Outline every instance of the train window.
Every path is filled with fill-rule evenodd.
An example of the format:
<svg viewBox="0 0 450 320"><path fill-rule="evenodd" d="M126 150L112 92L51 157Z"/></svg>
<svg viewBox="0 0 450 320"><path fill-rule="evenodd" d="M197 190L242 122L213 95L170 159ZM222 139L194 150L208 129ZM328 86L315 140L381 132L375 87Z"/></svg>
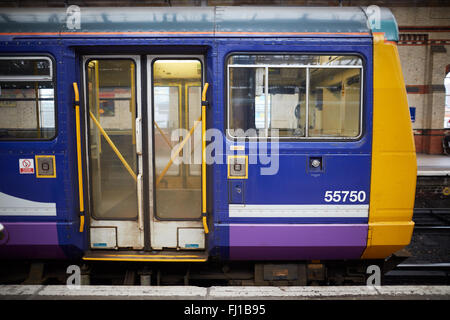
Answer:
<svg viewBox="0 0 450 320"><path fill-rule="evenodd" d="M356 137L359 135L361 90L361 69L331 68L310 68L309 103L309 137Z"/></svg>
<svg viewBox="0 0 450 320"><path fill-rule="evenodd" d="M48 58L22 57L18 58L4 57L0 57L0 77L4 78L17 79L29 78L30 79L36 78L41 79L45 78L51 80L52 71L51 70L51 60Z"/></svg>
<svg viewBox="0 0 450 320"><path fill-rule="evenodd" d="M54 84L52 80L52 67L51 60L46 57L0 57L0 140L21 139L52 139L55 135L55 115Z"/></svg>
<svg viewBox="0 0 450 320"><path fill-rule="evenodd" d="M279 138L353 138L359 136L361 125L361 115L362 59L356 56L306 55L287 55L283 54L265 55L239 55L230 56L228 60L228 132L231 137L239 137L274 136L274 132Z"/></svg>

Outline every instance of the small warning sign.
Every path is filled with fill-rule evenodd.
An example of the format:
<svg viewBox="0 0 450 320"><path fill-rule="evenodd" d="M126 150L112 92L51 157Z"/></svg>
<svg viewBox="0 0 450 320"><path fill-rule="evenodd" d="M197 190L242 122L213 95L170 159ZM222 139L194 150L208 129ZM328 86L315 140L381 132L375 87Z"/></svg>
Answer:
<svg viewBox="0 0 450 320"><path fill-rule="evenodd" d="M34 159L19 159L19 170L20 174L34 174Z"/></svg>

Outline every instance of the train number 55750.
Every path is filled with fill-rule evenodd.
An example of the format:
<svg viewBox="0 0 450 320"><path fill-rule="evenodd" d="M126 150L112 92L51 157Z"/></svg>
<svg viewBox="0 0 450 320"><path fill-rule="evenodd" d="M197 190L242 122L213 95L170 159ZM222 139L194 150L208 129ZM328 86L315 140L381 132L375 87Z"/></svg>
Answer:
<svg viewBox="0 0 450 320"><path fill-rule="evenodd" d="M349 202L353 203L360 202L364 202L366 199L366 192L364 191L327 191L325 192L324 201L327 202L342 203Z"/></svg>

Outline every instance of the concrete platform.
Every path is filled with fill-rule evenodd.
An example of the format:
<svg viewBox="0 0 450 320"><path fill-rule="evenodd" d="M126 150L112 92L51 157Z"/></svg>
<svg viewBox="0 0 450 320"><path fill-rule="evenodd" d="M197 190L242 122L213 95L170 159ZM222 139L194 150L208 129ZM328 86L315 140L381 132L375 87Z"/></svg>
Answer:
<svg viewBox="0 0 450 320"><path fill-rule="evenodd" d="M450 156L444 155L433 155L417 153L417 158L418 176L450 176Z"/></svg>
<svg viewBox="0 0 450 320"><path fill-rule="evenodd" d="M211 287L207 288L191 286L81 286L77 289L61 285L0 285L0 300L344 300L450 300L450 286L387 286L371 287L365 286L313 287Z"/></svg>

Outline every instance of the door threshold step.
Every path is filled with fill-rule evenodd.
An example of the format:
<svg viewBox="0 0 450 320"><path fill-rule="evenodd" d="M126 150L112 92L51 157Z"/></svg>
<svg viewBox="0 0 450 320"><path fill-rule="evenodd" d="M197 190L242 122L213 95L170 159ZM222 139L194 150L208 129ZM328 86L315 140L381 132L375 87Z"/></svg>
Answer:
<svg viewBox="0 0 450 320"><path fill-rule="evenodd" d="M124 251L102 250L90 250L92 251L87 251L83 257L83 260L92 261L126 261L149 262L206 262L208 259L208 253L205 251L200 252L184 251L170 251L166 250L160 251Z"/></svg>

